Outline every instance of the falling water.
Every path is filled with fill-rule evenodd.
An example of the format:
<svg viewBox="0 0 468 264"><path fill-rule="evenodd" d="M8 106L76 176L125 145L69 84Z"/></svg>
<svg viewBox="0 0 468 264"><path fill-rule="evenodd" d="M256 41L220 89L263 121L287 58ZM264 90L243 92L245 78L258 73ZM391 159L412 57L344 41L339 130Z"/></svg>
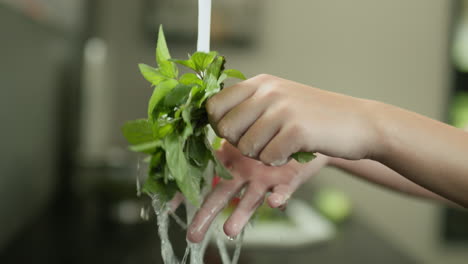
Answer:
<svg viewBox="0 0 468 264"><path fill-rule="evenodd" d="M141 161L140 157L138 157L136 169L136 187L137 197L140 197L141 195L141 188L140 177L142 173L141 165Z"/></svg>
<svg viewBox="0 0 468 264"><path fill-rule="evenodd" d="M230 258L224 242L220 236L218 236L216 240L219 253L220 253L221 259L223 264L230 264Z"/></svg>
<svg viewBox="0 0 468 264"><path fill-rule="evenodd" d="M164 264L179 264L179 263L174 253L171 242L170 242L168 234L169 224L169 209L165 204L161 204L161 202L156 195L152 195L152 205L155 212L157 218L158 228L158 232L160 237L161 245L161 253L163 260Z"/></svg>
<svg viewBox="0 0 468 264"><path fill-rule="evenodd" d="M244 236L244 231L243 229L241 233L235 242L235 248L233 256L231 263L232 264L237 264L238 261L240 256L242 245L243 240Z"/></svg>
<svg viewBox="0 0 468 264"><path fill-rule="evenodd" d="M190 247L186 247L186 248L181 264L186 264L186 262L188 258L190 251Z"/></svg>

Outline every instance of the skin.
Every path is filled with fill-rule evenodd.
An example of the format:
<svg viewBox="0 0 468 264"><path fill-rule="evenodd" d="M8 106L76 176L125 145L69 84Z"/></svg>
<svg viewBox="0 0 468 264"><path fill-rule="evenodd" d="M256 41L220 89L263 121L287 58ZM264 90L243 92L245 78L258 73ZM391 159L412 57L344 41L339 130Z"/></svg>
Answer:
<svg viewBox="0 0 468 264"><path fill-rule="evenodd" d="M226 166L233 172L235 179L231 181L222 181L208 196L188 229L188 240L200 243L212 219L242 187L247 187L238 207L224 225L226 235L233 237L239 233L268 191L273 192L267 199L269 205L274 208L283 206L296 188L325 165L335 166L372 182L403 193L429 198L468 208L468 133L437 121L393 106L374 101L357 98L322 90L273 76L263 74L224 89L206 103L210 122L216 133L231 143L225 145L219 154ZM299 151L320 153L315 160L307 164L299 164L288 157Z"/></svg>

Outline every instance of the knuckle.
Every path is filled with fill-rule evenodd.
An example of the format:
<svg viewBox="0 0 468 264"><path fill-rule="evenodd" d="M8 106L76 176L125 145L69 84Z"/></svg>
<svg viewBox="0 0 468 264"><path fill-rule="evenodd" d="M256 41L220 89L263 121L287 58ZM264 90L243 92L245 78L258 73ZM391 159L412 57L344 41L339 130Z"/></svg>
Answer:
<svg viewBox="0 0 468 264"><path fill-rule="evenodd" d="M287 129L286 133L287 133L288 138L302 139L305 135L306 134L304 125L299 122L292 122Z"/></svg>
<svg viewBox="0 0 468 264"><path fill-rule="evenodd" d="M207 101L207 102L205 107L208 114L210 116L215 119L216 119L216 112L217 107L216 96L215 96L211 98Z"/></svg>
<svg viewBox="0 0 468 264"><path fill-rule="evenodd" d="M277 117L283 117L285 118L294 117L293 110L292 110L290 105L289 105L285 102L278 102L275 106L273 112L274 112L273 114Z"/></svg>
<svg viewBox="0 0 468 264"><path fill-rule="evenodd" d="M225 138L229 140L227 137L228 131L229 130L228 126L224 120L222 120L218 123L217 128L217 130L219 134L222 138Z"/></svg>
<svg viewBox="0 0 468 264"><path fill-rule="evenodd" d="M271 79L274 78L272 75L264 73L260 74L259 74L254 77L255 80L260 81L266 81Z"/></svg>
<svg viewBox="0 0 468 264"><path fill-rule="evenodd" d="M266 150L262 152L259 157L260 161L264 163L264 164L271 165L275 162L275 160L272 156L270 152L271 151Z"/></svg>
<svg viewBox="0 0 468 264"><path fill-rule="evenodd" d="M228 121L225 120L227 119L222 119L218 124L217 129L218 127L218 132L221 137L226 139L231 143L236 144L238 139L238 133L230 126Z"/></svg>
<svg viewBox="0 0 468 264"><path fill-rule="evenodd" d="M250 139L244 137L242 138L241 138L237 146L239 150L244 156L249 156L247 157L253 158L255 157L254 148L253 150L253 145Z"/></svg>
<svg viewBox="0 0 468 264"><path fill-rule="evenodd" d="M277 98L281 96L280 88L279 90L276 81L269 81L261 84L257 90L256 95L257 97L269 99Z"/></svg>

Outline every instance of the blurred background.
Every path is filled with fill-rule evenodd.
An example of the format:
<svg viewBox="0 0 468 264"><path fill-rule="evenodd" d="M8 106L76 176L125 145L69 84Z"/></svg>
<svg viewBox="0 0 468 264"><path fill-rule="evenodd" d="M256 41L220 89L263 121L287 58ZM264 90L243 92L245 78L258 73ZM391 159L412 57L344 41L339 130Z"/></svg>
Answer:
<svg viewBox="0 0 468 264"><path fill-rule="evenodd" d="M140 208L147 206L147 200L136 196L135 179L139 174L137 156L128 151L119 127L127 120L145 117L146 104L152 90L139 73L137 63L154 64L154 51L158 25L163 23L173 57L183 58L196 47L197 2L184 0L0 0L0 114L2 146L0 152L0 263L161 263L156 224L153 217L146 221L140 217ZM298 0L294 1L270 0L213 0L212 29L212 48L227 56L229 68L241 69L247 76L267 73L340 93L387 102L460 127L468 127L468 1L413 0L375 1ZM263 245L245 246L240 263L396 263L468 263L468 213L393 193L370 185L336 170L326 168L297 194L336 228L336 233L325 241L305 243L295 247ZM172 224L171 232L176 252L182 255L185 248L184 231ZM205 263L221 263L215 248L209 246Z"/></svg>

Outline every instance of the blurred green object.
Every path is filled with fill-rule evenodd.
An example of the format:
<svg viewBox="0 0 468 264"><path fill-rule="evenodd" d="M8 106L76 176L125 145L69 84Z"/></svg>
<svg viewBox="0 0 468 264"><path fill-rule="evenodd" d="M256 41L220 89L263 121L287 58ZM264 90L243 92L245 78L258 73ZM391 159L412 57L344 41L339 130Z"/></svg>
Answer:
<svg viewBox="0 0 468 264"><path fill-rule="evenodd" d="M328 188L323 188L316 193L313 199L313 203L316 208L320 213L331 221L338 224L344 221L350 216L352 209L351 200L342 192L334 189Z"/></svg>
<svg viewBox="0 0 468 264"><path fill-rule="evenodd" d="M468 127L468 92L457 92L454 97L453 99L453 103L450 109L450 121L453 126L460 128L464 128Z"/></svg>

